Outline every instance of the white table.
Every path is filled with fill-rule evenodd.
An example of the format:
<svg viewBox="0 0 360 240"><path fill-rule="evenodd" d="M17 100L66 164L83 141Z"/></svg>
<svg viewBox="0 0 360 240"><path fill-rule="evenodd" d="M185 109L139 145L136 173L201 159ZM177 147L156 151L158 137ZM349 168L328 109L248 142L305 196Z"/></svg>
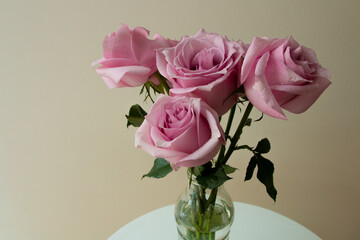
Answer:
<svg viewBox="0 0 360 240"><path fill-rule="evenodd" d="M272 211L249 204L234 202L235 210L235 217L230 234L230 240L316 240L321 240L319 237L303 226L288 218ZM134 220L118 230L107 240L177 240L177 234L176 223L174 217L174 205L170 205L150 212Z"/></svg>

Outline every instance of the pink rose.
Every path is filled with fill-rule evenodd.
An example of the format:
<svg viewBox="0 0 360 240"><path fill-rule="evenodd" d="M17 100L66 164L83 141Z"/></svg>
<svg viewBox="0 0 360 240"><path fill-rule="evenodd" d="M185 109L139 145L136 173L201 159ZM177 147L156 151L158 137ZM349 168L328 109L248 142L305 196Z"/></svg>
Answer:
<svg viewBox="0 0 360 240"><path fill-rule="evenodd" d="M191 98L183 96L172 97L164 95L160 95L156 102L154 103L144 121L135 133L135 145L157 158L164 158L171 164L172 168L176 170L180 167L192 167L201 165L207 163L216 155L220 148L225 142L224 133L219 123L217 113L199 98Z"/></svg>
<svg viewBox="0 0 360 240"><path fill-rule="evenodd" d="M244 54L244 50L241 44L237 42L231 41L217 34L208 33L202 30L192 37L184 37L175 47L163 49L157 51L157 66L160 73L170 81L172 86L171 95L175 95L195 97L200 97L220 115L226 113L237 101L237 95L228 98L240 85L237 77L237 73L240 68L240 57Z"/></svg>
<svg viewBox="0 0 360 240"><path fill-rule="evenodd" d="M157 71L156 64L156 55L155 51L157 48L170 47L176 44L178 42L168 40L157 34L156 33L153 40L148 40L149 31L141 27L137 27L132 30L126 25L124 23L115 34L115 32L105 37L103 44L103 51L104 57L94 62L92 65L101 64L102 66L97 68L96 71L103 79L109 88L131 87L140 86L147 82L150 76Z"/></svg>
<svg viewBox="0 0 360 240"><path fill-rule="evenodd" d="M275 118L286 119L285 115L281 108L285 109L293 113L301 113L307 110L317 99L321 94L331 83L328 79L330 76L328 70L322 67L319 63L313 50L300 45L291 37L287 39L276 39L258 38L256 37L249 46L243 62L241 76L241 81L244 85L246 95L250 102L257 108L264 113Z"/></svg>

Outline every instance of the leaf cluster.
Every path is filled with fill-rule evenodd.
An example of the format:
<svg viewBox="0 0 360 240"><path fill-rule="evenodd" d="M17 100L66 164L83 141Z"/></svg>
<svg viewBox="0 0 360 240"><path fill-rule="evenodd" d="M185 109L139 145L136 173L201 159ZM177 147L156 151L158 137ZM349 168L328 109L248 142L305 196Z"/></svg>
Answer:
<svg viewBox="0 0 360 240"><path fill-rule="evenodd" d="M216 188L222 185L227 180L232 179L227 175L234 173L237 169L232 167L228 165L224 165L219 168L213 167L211 161L205 164L200 166L190 168L189 170L191 175L190 179L192 179L192 176L195 176L196 180L199 184L205 188L212 189ZM169 162L162 158L158 158L154 160L154 164L150 171L142 176L142 178L146 177L153 178L162 178L166 176L173 171Z"/></svg>
<svg viewBox="0 0 360 240"><path fill-rule="evenodd" d="M233 173L238 169L232 167L228 165L224 165L217 167L213 167L211 162L209 162L205 164L204 165L192 168L191 173L195 175L196 179L197 182L202 186L206 188L211 189L217 188L219 187L226 182L226 181L231 179L232 178L227 175Z"/></svg>

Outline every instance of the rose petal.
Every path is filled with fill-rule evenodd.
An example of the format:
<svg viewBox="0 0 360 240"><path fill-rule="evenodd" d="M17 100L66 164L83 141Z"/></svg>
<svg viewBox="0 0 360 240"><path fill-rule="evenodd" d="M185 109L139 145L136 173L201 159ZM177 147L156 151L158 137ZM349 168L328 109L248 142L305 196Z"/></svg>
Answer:
<svg viewBox="0 0 360 240"><path fill-rule="evenodd" d="M290 84L297 85L301 85L306 83L310 81L308 80L307 80L295 73L295 72L282 62L277 59L271 54L267 63L265 73L268 85L280 85L284 84L288 85Z"/></svg>
<svg viewBox="0 0 360 240"><path fill-rule="evenodd" d="M103 42L103 53L105 58L124 58L133 59L132 57L131 44L130 40L131 36L131 31L127 25L123 24L124 25L121 25L117 32L106 36Z"/></svg>
<svg viewBox="0 0 360 240"><path fill-rule="evenodd" d="M275 49L285 42L285 40L281 39L271 39L261 38L255 37L249 47L245 55L241 70L240 83L243 84L248 76L256 60L268 51L271 51Z"/></svg>
<svg viewBox="0 0 360 240"><path fill-rule="evenodd" d="M265 70L267 62L269 58L270 54L267 52L260 58L256 66L255 72L254 74L250 74L244 84L246 94L250 102L257 108L262 112L268 115L273 117L282 119L286 119L284 114L272 93L270 88L267 83L267 80L265 76Z"/></svg>
<svg viewBox="0 0 360 240"><path fill-rule="evenodd" d="M291 101L289 103L282 105L282 109L283 108L293 113L298 113L296 114L302 113L312 106L313 104L331 83L328 79L320 77L316 79L314 79L314 83L310 85L305 86L312 89L308 91L303 90L299 92L303 92Z"/></svg>
<svg viewBox="0 0 360 240"><path fill-rule="evenodd" d="M96 71L102 77L107 79L105 82L107 83L109 88L116 86L116 87L131 86L131 87L143 85L147 80L152 71L152 70L146 67L138 66L127 66L125 67L116 67L112 68L102 67L97 68ZM110 79L112 82L113 80L113 84L108 84Z"/></svg>

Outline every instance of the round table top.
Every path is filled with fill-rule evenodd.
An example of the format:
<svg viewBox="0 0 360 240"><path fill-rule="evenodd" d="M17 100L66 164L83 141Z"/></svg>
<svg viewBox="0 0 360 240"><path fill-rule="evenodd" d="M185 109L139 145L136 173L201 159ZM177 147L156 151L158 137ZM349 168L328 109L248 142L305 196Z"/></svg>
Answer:
<svg viewBox="0 0 360 240"><path fill-rule="evenodd" d="M321 240L317 235L298 223L284 216L267 209L249 204L234 202L235 212L234 222L231 229L230 235L230 239L261 240L265 239L270 240ZM108 240L176 240L178 236L174 216L174 205L170 205L150 212L132 221L114 233Z"/></svg>

